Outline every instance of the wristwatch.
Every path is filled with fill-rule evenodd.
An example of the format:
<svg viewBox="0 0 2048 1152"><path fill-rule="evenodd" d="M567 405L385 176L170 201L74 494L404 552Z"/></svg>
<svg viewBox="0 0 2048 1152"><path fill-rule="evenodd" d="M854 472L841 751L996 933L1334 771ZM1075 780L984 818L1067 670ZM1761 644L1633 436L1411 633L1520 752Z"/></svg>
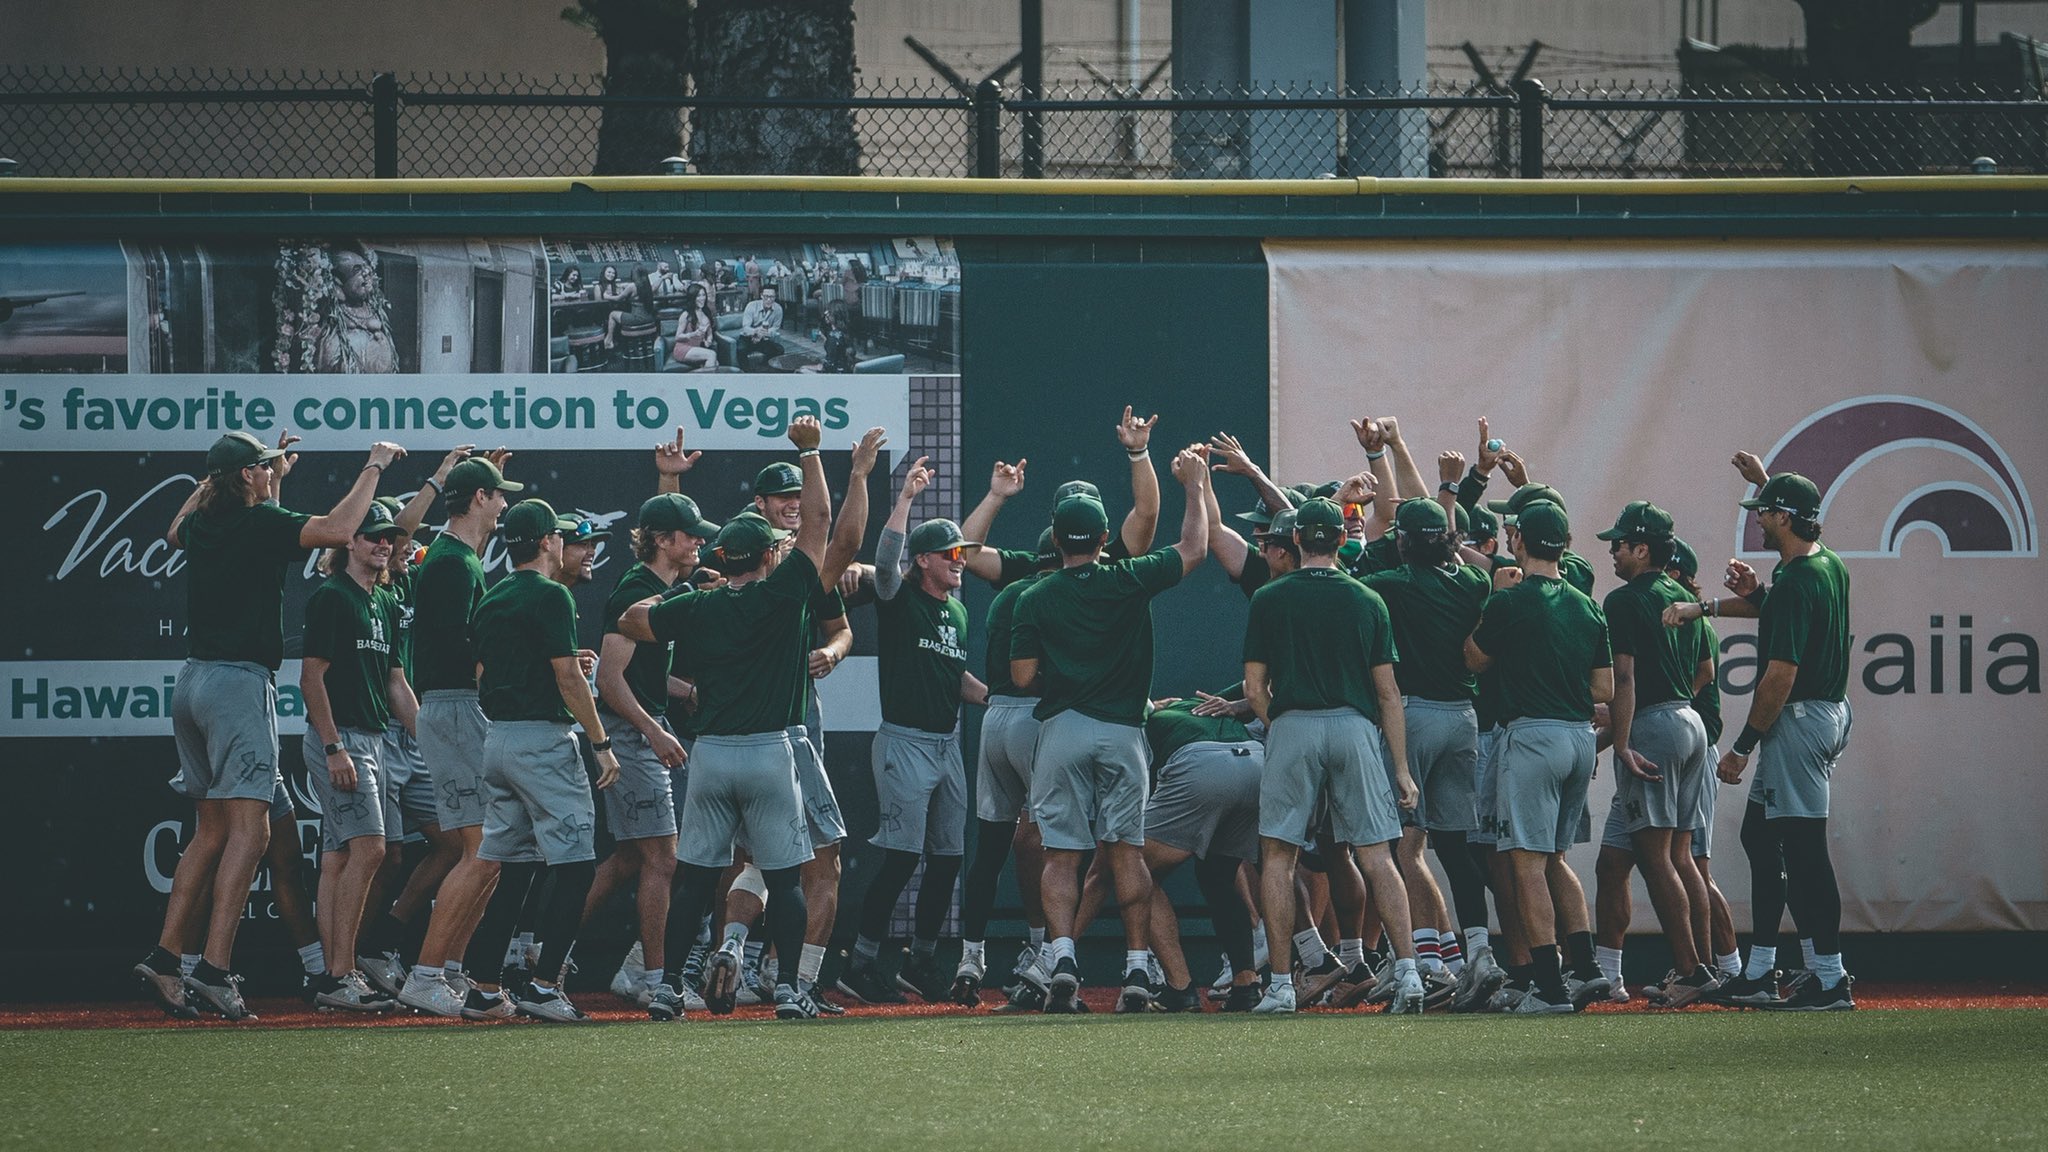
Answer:
<svg viewBox="0 0 2048 1152"><path fill-rule="evenodd" d="M327 743L322 747L325 755L330 757L337 754L341 754L346 752L345 744L338 742Z"/></svg>

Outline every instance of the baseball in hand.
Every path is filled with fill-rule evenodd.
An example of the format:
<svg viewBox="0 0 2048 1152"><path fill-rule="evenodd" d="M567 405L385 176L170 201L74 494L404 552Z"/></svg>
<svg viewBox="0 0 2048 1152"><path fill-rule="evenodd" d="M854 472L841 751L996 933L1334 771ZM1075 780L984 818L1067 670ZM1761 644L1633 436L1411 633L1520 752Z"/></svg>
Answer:
<svg viewBox="0 0 2048 1152"><path fill-rule="evenodd" d="M1485 443L1485 447L1488 452L1493 453L1498 453L1504 450L1504 441L1498 438L1490 438Z"/></svg>

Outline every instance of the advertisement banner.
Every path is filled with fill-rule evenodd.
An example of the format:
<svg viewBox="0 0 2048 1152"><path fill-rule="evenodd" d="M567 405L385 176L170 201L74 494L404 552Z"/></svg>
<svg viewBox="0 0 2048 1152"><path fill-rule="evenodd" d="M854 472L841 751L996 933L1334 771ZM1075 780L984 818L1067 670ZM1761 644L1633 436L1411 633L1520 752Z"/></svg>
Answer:
<svg viewBox="0 0 2048 1152"><path fill-rule="evenodd" d="M1769 471L1800 471L1823 492L1824 542L1845 557L1852 582L1851 739L1833 783L1830 840L1844 899L1844 929L1865 931L2048 930L2048 861L2034 824L2048 808L2048 777L2037 771L2048 728L2041 696L2040 639L2048 629L2038 515L2031 496L2048 443L2037 391L2048 352L2048 244L1732 242L1704 240L1620 242L1269 243L1274 473L1285 482L1347 476L1366 467L1347 419L1392 414L1431 487L1443 449L1477 455L1479 419L1569 501L1575 547L1599 572L1598 599L1619 584L1595 535L1632 499L1665 507L1701 558L1701 585L1718 592L1726 561L1740 557L1768 577L1774 559L1737 503L1750 489L1729 464L1738 449L1759 453ZM1740 729L1759 670L1752 622L1720 620L1720 678L1729 740ZM1712 872L1747 930L1748 865L1737 839L1748 787L1720 787ZM1596 830L1614 788L1605 755L1591 794ZM1591 887L1592 846L1570 857Z"/></svg>

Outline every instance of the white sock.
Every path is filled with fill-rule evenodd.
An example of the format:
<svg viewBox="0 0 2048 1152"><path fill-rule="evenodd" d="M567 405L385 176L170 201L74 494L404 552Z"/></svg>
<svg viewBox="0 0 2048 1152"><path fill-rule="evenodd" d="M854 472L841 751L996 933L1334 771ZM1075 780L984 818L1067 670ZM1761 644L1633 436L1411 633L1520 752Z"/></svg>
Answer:
<svg viewBox="0 0 2048 1152"><path fill-rule="evenodd" d="M305 972L310 975L323 975L326 971L323 943L317 941L296 950Z"/></svg>
<svg viewBox="0 0 2048 1152"><path fill-rule="evenodd" d="M665 970L660 968L654 969L644 969L644 978L643 985L650 990L664 983Z"/></svg>
<svg viewBox="0 0 2048 1152"><path fill-rule="evenodd" d="M1489 929L1485 927L1477 927L1464 930L1465 954L1469 958L1477 955L1479 951L1490 947Z"/></svg>
<svg viewBox="0 0 2048 1152"><path fill-rule="evenodd" d="M1397 958L1395 962L1395 973L1397 980L1401 975L1418 974L1418 961L1414 958Z"/></svg>
<svg viewBox="0 0 2048 1152"><path fill-rule="evenodd" d="M814 984L818 977L826 952L824 945L806 944L802 947L798 967L798 980L805 984Z"/></svg>
<svg viewBox="0 0 2048 1152"><path fill-rule="evenodd" d="M985 943L981 941L963 941L962 948L962 956L963 962L972 962L977 965L983 965L985 961Z"/></svg>
<svg viewBox="0 0 2048 1152"><path fill-rule="evenodd" d="M446 969L422 964L414 964L411 969L411 974L423 979L427 979L445 975Z"/></svg>
<svg viewBox="0 0 2048 1152"><path fill-rule="evenodd" d="M1293 985L1293 978L1291 973L1274 973L1270 980L1270 989L1277 990L1283 988L1291 989Z"/></svg>
<svg viewBox="0 0 2048 1152"><path fill-rule="evenodd" d="M1268 938L1263 922L1255 924L1252 932L1254 949L1254 967L1264 967L1270 957Z"/></svg>
<svg viewBox="0 0 2048 1152"><path fill-rule="evenodd" d="M1776 947L1752 945L1744 975L1746 979L1756 980L1765 977L1776 967Z"/></svg>
<svg viewBox="0 0 2048 1152"><path fill-rule="evenodd" d="M1597 966L1611 981L1620 982L1621 978L1623 949L1598 946L1595 949Z"/></svg>
<svg viewBox="0 0 2048 1152"><path fill-rule="evenodd" d="M180 954L180 976L187 976L191 975L203 958L203 954Z"/></svg>
<svg viewBox="0 0 2048 1152"><path fill-rule="evenodd" d="M1742 960L1738 951L1723 955L1719 955L1714 958L1714 967L1721 975L1733 977L1742 973Z"/></svg>
<svg viewBox="0 0 2048 1152"><path fill-rule="evenodd" d="M1465 966L1466 961L1461 950L1457 949L1458 938L1456 932L1439 929L1435 934L1444 968L1453 976L1459 975ZM1449 957L1444 958L1447 952Z"/></svg>
<svg viewBox="0 0 2048 1152"><path fill-rule="evenodd" d="M1075 941L1069 937L1060 937L1051 941L1047 949L1053 963L1057 964L1060 959L1075 960Z"/></svg>
<svg viewBox="0 0 2048 1152"><path fill-rule="evenodd" d="M459 976L463 974L463 966L460 960L451 959L445 962L443 966L443 970L445 974Z"/></svg>
<svg viewBox="0 0 2048 1152"><path fill-rule="evenodd" d="M760 968L764 982L772 986L778 982L779 966L779 956L767 958L761 961Z"/></svg>
<svg viewBox="0 0 2048 1152"><path fill-rule="evenodd" d="M1127 950L1126 957L1126 972L1135 971L1147 973L1149 978L1149 965L1150 953L1146 950Z"/></svg>
<svg viewBox="0 0 2048 1152"><path fill-rule="evenodd" d="M1361 937L1352 939L1340 939L1340 944L1338 952L1339 963L1348 970L1364 961L1364 942Z"/></svg>
<svg viewBox="0 0 2048 1152"><path fill-rule="evenodd" d="M1810 964L1810 969L1820 981L1822 989L1832 989L1839 985L1845 976L1841 953L1825 955L1816 954Z"/></svg>
<svg viewBox="0 0 2048 1152"><path fill-rule="evenodd" d="M1046 943L1046 929L1042 927L1028 927L1028 942L1034 950L1042 951Z"/></svg>
<svg viewBox="0 0 2048 1152"><path fill-rule="evenodd" d="M1418 954L1416 960L1421 971L1430 972L1438 972L1445 969L1437 950L1437 934L1433 928L1414 929L1411 934ZM1430 945L1427 949L1422 948L1424 944Z"/></svg>
<svg viewBox="0 0 2048 1152"><path fill-rule="evenodd" d="M758 970L764 950L766 945L764 941L750 940L746 939L744 935L746 929L742 928L743 954L745 962ZM728 939L730 939L731 926L728 925Z"/></svg>
<svg viewBox="0 0 2048 1152"><path fill-rule="evenodd" d="M1804 967L1809 971L1813 971L1817 958L1812 938L1801 938L1800 942Z"/></svg>
<svg viewBox="0 0 2048 1152"><path fill-rule="evenodd" d="M1293 935L1293 944L1302 964L1305 968L1312 969L1320 965L1329 951L1317 928L1311 927Z"/></svg>

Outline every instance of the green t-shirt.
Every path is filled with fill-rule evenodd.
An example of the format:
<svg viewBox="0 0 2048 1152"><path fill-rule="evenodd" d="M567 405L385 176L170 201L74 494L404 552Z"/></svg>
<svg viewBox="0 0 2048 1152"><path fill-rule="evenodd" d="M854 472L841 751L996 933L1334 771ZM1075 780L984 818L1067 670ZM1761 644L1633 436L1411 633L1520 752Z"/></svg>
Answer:
<svg viewBox="0 0 2048 1152"><path fill-rule="evenodd" d="M793 550L769 575L739 586L687 591L670 596L650 610L650 628L658 639L676 641L677 666L695 681L700 697L693 727L698 735L733 736L781 732L801 717L811 681L807 670L810 641L808 602L820 589L817 569L805 553Z"/></svg>
<svg viewBox="0 0 2048 1152"><path fill-rule="evenodd" d="M1396 570L1404 566L1400 555L1395 533L1390 531L1377 539L1364 543L1357 555L1344 567L1348 573L1359 579L1385 572Z"/></svg>
<svg viewBox="0 0 2048 1152"><path fill-rule="evenodd" d="M1183 572L1180 554L1169 546L1130 560L1079 565L1048 573L1024 592L1016 607L1011 642L1012 659L1037 659L1041 700L1033 714L1042 721L1070 709L1111 724L1142 725L1152 673L1153 647L1150 600L1180 582Z"/></svg>
<svg viewBox="0 0 2048 1152"><path fill-rule="evenodd" d="M322 678L336 727L382 733L389 721L388 685L394 657L394 599L386 587L366 590L345 572L336 573L316 588L306 604L302 655L330 662Z"/></svg>
<svg viewBox="0 0 2048 1152"><path fill-rule="evenodd" d="M552 659L577 654L576 611L572 594L566 587L528 568L516 571L490 588L477 607L473 622L477 655L483 667L479 688L481 709L492 721L548 721L567 725L572 719L555 678Z"/></svg>
<svg viewBox="0 0 2048 1152"><path fill-rule="evenodd" d="M1674 580L1659 569L1639 575L1608 594L1603 604L1614 656L1632 656L1636 709L1690 698L1699 661L1711 658L1711 630L1702 619L1676 629L1663 625L1664 608L1675 603L1690 603L1694 599Z"/></svg>
<svg viewBox="0 0 2048 1152"><path fill-rule="evenodd" d="M882 720L889 723L936 733L952 733L959 719L962 680L968 663L964 640L969 621L965 605L951 595L936 600L915 584L915 571L898 586L895 596L877 601L877 669Z"/></svg>
<svg viewBox="0 0 2048 1152"><path fill-rule="evenodd" d="M1243 722L1231 716L1196 716L1192 710L1203 702L1198 697L1182 699L1153 711L1144 724L1146 739L1150 749L1154 777L1177 750L1194 743L1251 743L1254 739Z"/></svg>
<svg viewBox="0 0 2048 1152"><path fill-rule="evenodd" d="M391 576L385 588L391 595L392 619L394 631L393 656L410 681L413 671L412 624L414 612L413 594L417 570L409 565L403 573Z"/></svg>
<svg viewBox="0 0 2048 1152"><path fill-rule="evenodd" d="M1591 597L1595 586L1595 574L1590 564L1582 557L1567 549L1561 555L1559 563L1560 574L1565 582L1586 596Z"/></svg>
<svg viewBox="0 0 2048 1152"><path fill-rule="evenodd" d="M414 688L421 692L440 690L467 690L475 688L476 649L470 624L485 591L485 572L477 553L452 533L444 532L435 538L418 570L413 589Z"/></svg>
<svg viewBox="0 0 2048 1152"><path fill-rule="evenodd" d="M1274 580L1253 597L1243 648L1244 662L1266 664L1271 700L1267 715L1274 720L1290 710L1318 710L1350 707L1376 723L1381 719L1372 669L1398 660L1387 605L1378 594L1336 568L1303 568Z"/></svg>
<svg viewBox="0 0 2048 1152"><path fill-rule="evenodd" d="M1718 682L1718 637L1712 626L1703 619L1701 623L1704 629L1705 656L1713 660L1715 668L1706 685L1693 698L1693 709L1700 715L1710 744L1718 744L1724 729L1721 707L1721 697Z"/></svg>
<svg viewBox="0 0 2048 1152"><path fill-rule="evenodd" d="M302 560L309 550L299 544L301 529L311 517L262 502L220 516L195 511L179 523L178 544L185 550L189 655L193 660L249 662L274 670L282 663L282 593L290 562Z"/></svg>
<svg viewBox="0 0 2048 1152"><path fill-rule="evenodd" d="M625 684L640 707L653 717L660 718L668 706L667 681L671 660L671 645L666 642L636 642L623 675ZM618 634L620 617L633 605L666 592L669 586L645 564L634 563L621 578L606 603L602 619L602 635Z"/></svg>
<svg viewBox="0 0 2048 1152"><path fill-rule="evenodd" d="M1839 556L1823 545L1815 553L1778 564L1760 612L1757 632L1759 658L1765 662L1780 660L1795 663L1798 668L1787 702L1809 700L1844 701L1850 672L1849 575Z"/></svg>
<svg viewBox="0 0 2048 1152"><path fill-rule="evenodd" d="M1404 563L1398 568L1366 577L1362 582L1382 598L1391 617L1395 643L1402 657L1395 671L1402 694L1434 701L1471 702L1477 698L1477 677L1465 667L1463 644L1477 623L1490 592L1490 577L1477 567L1460 564L1432 569Z"/></svg>
<svg viewBox="0 0 2048 1152"><path fill-rule="evenodd" d="M1591 671L1612 665L1607 625L1601 610L1589 597L1559 579L1527 575L1518 586L1491 595L1472 641L1492 659L1500 710L1496 720L1504 724L1524 717L1592 722Z"/></svg>
<svg viewBox="0 0 2048 1152"><path fill-rule="evenodd" d="M1247 552L1241 572L1236 582L1248 601L1263 587L1273 579L1271 568L1261 552L1253 548Z"/></svg>
<svg viewBox="0 0 2048 1152"><path fill-rule="evenodd" d="M1042 579L1043 573L1034 571L1010 583L999 591L990 605L986 621L985 681L991 696L1005 695L1015 697L1022 695L1010 679L1010 656L1016 604L1023 592Z"/></svg>

